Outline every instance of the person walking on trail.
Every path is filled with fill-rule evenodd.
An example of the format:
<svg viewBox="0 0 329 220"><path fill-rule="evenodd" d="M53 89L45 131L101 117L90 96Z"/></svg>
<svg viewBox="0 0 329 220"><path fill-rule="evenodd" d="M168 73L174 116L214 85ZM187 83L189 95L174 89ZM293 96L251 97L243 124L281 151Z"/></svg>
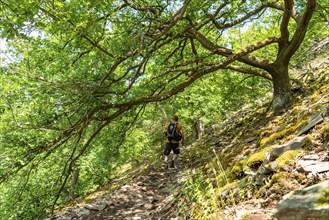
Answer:
<svg viewBox="0 0 329 220"><path fill-rule="evenodd" d="M174 115L171 119L170 123L166 124L164 128L164 133L166 137L166 145L164 151L164 160L166 168L168 168L168 164L170 168L175 168L175 161L178 157L179 153L180 153L179 148L180 141L184 141L184 136L182 124L178 123L178 116ZM172 150L174 155L173 155L171 163L169 165L169 155Z"/></svg>

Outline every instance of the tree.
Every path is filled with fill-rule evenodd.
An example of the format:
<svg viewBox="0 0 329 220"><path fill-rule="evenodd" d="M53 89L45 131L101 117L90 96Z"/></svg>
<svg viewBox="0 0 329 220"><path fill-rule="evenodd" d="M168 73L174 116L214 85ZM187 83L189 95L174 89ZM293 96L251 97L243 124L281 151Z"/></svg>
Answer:
<svg viewBox="0 0 329 220"><path fill-rule="evenodd" d="M35 165L49 159L54 152L63 152L66 148L68 156L64 158L62 176L59 180L61 184L54 199L55 204L68 181L68 177L78 162L105 129L111 127L116 120L124 122L124 127L129 128L135 121L131 115L138 115L147 103L163 101L175 95L205 75L212 73L224 74L229 70L264 78L273 82L273 109L278 111L287 106L291 100L290 81L288 71L289 61L301 44L304 38L316 5L316 0L298 1L289 0L281 1L261 1L257 0L241 1L226 0L220 1L209 0L203 1L190 0L170 1L152 0L94 1L90 0L52 1L24 1L18 5L12 0L1 0L1 37L7 39L9 57L13 60L1 68L1 78L2 114L2 132L4 143L1 147L9 162L1 172L1 180L5 180L28 167L35 170ZM16 153L9 153L14 146Z"/></svg>

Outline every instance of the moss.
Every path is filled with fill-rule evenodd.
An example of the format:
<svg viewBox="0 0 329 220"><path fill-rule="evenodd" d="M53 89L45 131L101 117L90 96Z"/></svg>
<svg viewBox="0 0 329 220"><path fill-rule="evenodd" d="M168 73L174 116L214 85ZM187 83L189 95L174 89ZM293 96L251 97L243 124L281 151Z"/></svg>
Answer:
<svg viewBox="0 0 329 220"><path fill-rule="evenodd" d="M303 150L301 149L296 149L298 150L293 150L287 151L280 156L274 161L276 161L280 169L284 168L285 165L295 159L299 153L303 152Z"/></svg>
<svg viewBox="0 0 329 220"><path fill-rule="evenodd" d="M312 137L309 133L305 138L305 149L309 149L313 146Z"/></svg>
<svg viewBox="0 0 329 220"><path fill-rule="evenodd" d="M271 144L275 142L273 141L279 140L285 137L293 138L292 134L297 131L308 123L308 119L303 119L305 120L301 120L298 124L297 122L294 126L290 126L290 127L274 133L268 137L262 138L260 142L260 147L262 148L266 147ZM286 138L282 140L284 141L282 142L287 142L287 138Z"/></svg>
<svg viewBox="0 0 329 220"><path fill-rule="evenodd" d="M231 175L232 173L233 177L238 177L243 175L243 169L242 167L238 165L234 165L231 170Z"/></svg>
<svg viewBox="0 0 329 220"><path fill-rule="evenodd" d="M238 162L232 167L231 172L231 176L233 179L242 177L244 175L243 168L246 164L247 161L246 160L242 160Z"/></svg>
<svg viewBox="0 0 329 220"><path fill-rule="evenodd" d="M217 192L222 192L227 189L231 189L235 188L239 185L239 181L236 181L228 183L221 187L217 188Z"/></svg>
<svg viewBox="0 0 329 220"><path fill-rule="evenodd" d="M318 206L322 206L329 205L329 189L325 189L321 192L321 196L318 197L317 204Z"/></svg>
<svg viewBox="0 0 329 220"><path fill-rule="evenodd" d="M281 143L285 143L291 140L297 136L295 135L290 135L282 139Z"/></svg>
<svg viewBox="0 0 329 220"><path fill-rule="evenodd" d="M281 196L295 189L300 187L300 183L306 178L305 175L296 173L282 172L280 172L273 175L268 183L259 189L259 190L256 194L256 198L265 197L269 196L270 192L268 189L273 188L277 189Z"/></svg>
<svg viewBox="0 0 329 220"><path fill-rule="evenodd" d="M271 130L266 130L262 132L261 132L259 136L261 140L262 139L263 139L268 136L272 133L274 132Z"/></svg>
<svg viewBox="0 0 329 220"><path fill-rule="evenodd" d="M247 160L246 165L250 167L254 167L261 164L265 159L266 153L270 151L273 148L266 148L268 149L264 149L251 155L249 159Z"/></svg>
<svg viewBox="0 0 329 220"><path fill-rule="evenodd" d="M272 140L268 137L264 138L262 138L260 142L260 148L264 148L265 147L269 144L270 144Z"/></svg>
<svg viewBox="0 0 329 220"><path fill-rule="evenodd" d="M326 123L323 130L322 135L324 141L329 141L329 123Z"/></svg>
<svg viewBox="0 0 329 220"><path fill-rule="evenodd" d="M293 107L292 110L293 113L298 113L301 111L299 110L303 108L303 106L302 106L297 105Z"/></svg>

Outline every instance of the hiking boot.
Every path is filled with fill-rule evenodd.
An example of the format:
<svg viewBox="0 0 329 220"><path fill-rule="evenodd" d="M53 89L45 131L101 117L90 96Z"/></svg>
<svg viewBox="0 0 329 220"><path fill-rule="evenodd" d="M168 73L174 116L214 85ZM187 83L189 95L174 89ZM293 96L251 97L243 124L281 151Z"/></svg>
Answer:
<svg viewBox="0 0 329 220"><path fill-rule="evenodd" d="M175 163L173 159L170 164L170 168L176 168L175 165Z"/></svg>

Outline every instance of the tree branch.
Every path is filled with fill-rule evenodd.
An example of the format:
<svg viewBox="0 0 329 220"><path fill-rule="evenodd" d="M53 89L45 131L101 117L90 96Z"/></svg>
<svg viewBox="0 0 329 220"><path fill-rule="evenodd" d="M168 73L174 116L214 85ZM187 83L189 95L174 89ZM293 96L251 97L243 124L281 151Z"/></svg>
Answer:
<svg viewBox="0 0 329 220"><path fill-rule="evenodd" d="M228 69L236 71L242 73L251 75L256 76L258 76L264 78L268 80L272 80L272 79L271 75L266 72L261 72L253 70L254 69L240 67L240 66L233 65L229 65L224 69Z"/></svg>
<svg viewBox="0 0 329 220"><path fill-rule="evenodd" d="M227 57L233 54L233 51L229 49L222 47L221 47L216 44L212 42L199 32L198 32L193 29L188 30L188 35L194 38L200 42L203 47L211 51L212 53L221 55ZM241 57L237 60L239 61L252 66L255 67L260 68L267 71L268 67L269 61L261 59L261 58L254 57L250 57L246 55ZM278 43L280 38L274 37L263 40L263 41L257 43L264 46L274 43Z"/></svg>
<svg viewBox="0 0 329 220"><path fill-rule="evenodd" d="M307 31L307 28L311 19L313 14L316 7L316 0L308 0L307 2L307 6L306 10L303 15L303 16L298 24L297 28L286 50L285 55L282 59L289 60L299 47L301 44L304 38Z"/></svg>
<svg viewBox="0 0 329 220"><path fill-rule="evenodd" d="M248 19L253 16L257 14L262 11L265 7L265 5L263 5L261 6L251 11L250 11L240 18L235 20L230 23L226 23L220 24L222 23L217 22L214 16L209 16L209 17L216 28L222 30L220 29L224 29L235 26L238 24L240 24Z"/></svg>
<svg viewBox="0 0 329 220"><path fill-rule="evenodd" d="M100 111L100 110L104 111L113 108L129 108L132 106L139 105L145 103L155 102L164 100L178 93L198 79L205 75L216 71L223 68L251 52L259 49L267 45L273 41L273 39L268 39L264 41L248 47L238 53L233 54L221 62L213 65L209 67L204 68L200 70L197 70L193 68L184 71L189 71L193 74L189 74L189 78L172 89L164 93L158 95L141 97L135 100L119 103L115 103L102 105L97 107L92 111Z"/></svg>
<svg viewBox="0 0 329 220"><path fill-rule="evenodd" d="M288 27L290 18L292 14L293 6L294 5L293 0L284 0L285 7L282 19L280 26L280 33L281 33L279 45L279 54L283 49L288 43L289 39L289 32Z"/></svg>
<svg viewBox="0 0 329 220"><path fill-rule="evenodd" d="M268 4L267 2L267 7L279 10L284 11L285 9L284 5L280 4L282 3L276 2L269 2ZM291 17L298 23L300 19L300 15L293 9L292 10Z"/></svg>

